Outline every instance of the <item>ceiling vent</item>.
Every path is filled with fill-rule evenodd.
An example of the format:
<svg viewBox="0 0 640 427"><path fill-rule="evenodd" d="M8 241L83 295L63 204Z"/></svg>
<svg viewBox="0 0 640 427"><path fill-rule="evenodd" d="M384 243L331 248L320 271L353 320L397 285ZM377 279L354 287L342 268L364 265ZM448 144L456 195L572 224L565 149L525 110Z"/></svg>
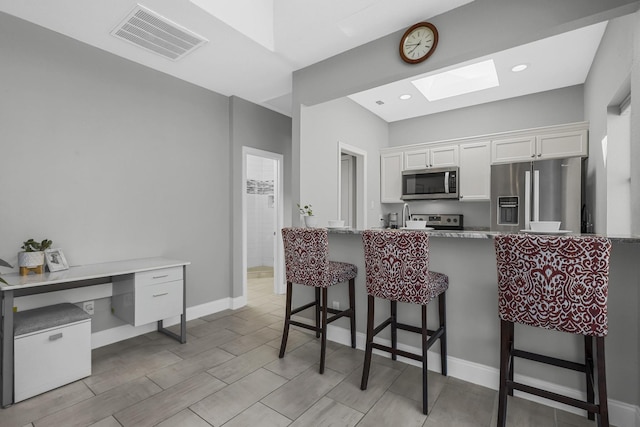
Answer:
<svg viewBox="0 0 640 427"><path fill-rule="evenodd" d="M138 4L126 18L115 28L111 31L112 35L169 59L176 61L209 41L148 9Z"/></svg>

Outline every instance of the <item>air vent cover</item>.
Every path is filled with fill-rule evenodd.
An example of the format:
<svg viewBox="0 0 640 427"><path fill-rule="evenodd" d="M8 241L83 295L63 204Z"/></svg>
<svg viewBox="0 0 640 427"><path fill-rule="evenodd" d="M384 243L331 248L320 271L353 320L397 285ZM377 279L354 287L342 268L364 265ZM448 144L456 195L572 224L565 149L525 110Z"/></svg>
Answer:
<svg viewBox="0 0 640 427"><path fill-rule="evenodd" d="M148 9L138 4L126 18L115 28L111 31L111 35L119 38L174 61L178 60L207 42L207 40L200 36Z"/></svg>

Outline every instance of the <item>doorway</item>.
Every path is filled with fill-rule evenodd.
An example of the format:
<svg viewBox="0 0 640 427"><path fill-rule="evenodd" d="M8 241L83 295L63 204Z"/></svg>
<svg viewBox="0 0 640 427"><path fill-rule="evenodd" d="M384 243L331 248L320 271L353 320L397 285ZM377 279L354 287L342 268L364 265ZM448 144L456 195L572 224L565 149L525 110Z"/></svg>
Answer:
<svg viewBox="0 0 640 427"><path fill-rule="evenodd" d="M282 271L281 264L283 259L281 239L278 239L278 230L282 227L283 217L282 190L282 156L277 154L247 147L243 147L243 174L244 180L243 209L243 292L248 303L267 295L284 292L284 287L281 283Z"/></svg>
<svg viewBox="0 0 640 427"><path fill-rule="evenodd" d="M632 216L631 201L631 165L630 161L631 155L631 95L629 95L618 105L608 108L607 121L607 132L606 141L603 141L603 160L606 173L607 193L607 234L629 235L631 231Z"/></svg>
<svg viewBox="0 0 640 427"><path fill-rule="evenodd" d="M337 214L339 218L345 221L345 225L358 229L363 229L367 227L367 212L366 205L367 183L366 177L367 163L367 155L366 151L360 149L338 141L338 205Z"/></svg>

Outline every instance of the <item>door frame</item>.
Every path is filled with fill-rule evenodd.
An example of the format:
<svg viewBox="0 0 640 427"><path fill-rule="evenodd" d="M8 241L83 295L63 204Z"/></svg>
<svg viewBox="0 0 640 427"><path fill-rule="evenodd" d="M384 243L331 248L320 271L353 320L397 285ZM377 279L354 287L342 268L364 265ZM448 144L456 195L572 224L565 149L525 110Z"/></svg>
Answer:
<svg viewBox="0 0 640 427"><path fill-rule="evenodd" d="M274 254L274 293L279 294L283 294L286 292L283 273L284 252L282 240L278 238L278 231L283 228L284 216L283 162L284 156L280 154L245 146L242 146L242 176L243 180L242 187L242 268L243 296L247 299L247 159L248 155L270 159L276 161L276 170L274 182L274 205L276 208L275 223Z"/></svg>
<svg viewBox="0 0 640 427"><path fill-rule="evenodd" d="M341 166L342 154L352 155L355 159L356 165L356 224L351 226L356 229L363 229L367 228L367 161L367 152L357 147L338 141L337 148L337 168L338 172L337 193L337 207L336 218L340 218L341 212L341 179L342 181Z"/></svg>

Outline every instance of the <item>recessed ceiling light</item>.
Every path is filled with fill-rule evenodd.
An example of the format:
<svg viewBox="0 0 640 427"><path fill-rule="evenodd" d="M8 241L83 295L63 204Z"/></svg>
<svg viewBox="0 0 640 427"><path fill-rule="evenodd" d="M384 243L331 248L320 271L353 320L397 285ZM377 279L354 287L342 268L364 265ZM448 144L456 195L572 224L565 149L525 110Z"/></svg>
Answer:
<svg viewBox="0 0 640 427"><path fill-rule="evenodd" d="M499 86L497 74L493 60L489 60L454 69L412 81L414 85L429 101L433 101L478 91Z"/></svg>
<svg viewBox="0 0 640 427"><path fill-rule="evenodd" d="M512 67L511 71L514 72L519 72L523 71L528 68L528 65L526 64L519 64Z"/></svg>
<svg viewBox="0 0 640 427"><path fill-rule="evenodd" d="M400 96L399 99L403 100L407 100L411 98L412 96L409 94L404 94Z"/></svg>

